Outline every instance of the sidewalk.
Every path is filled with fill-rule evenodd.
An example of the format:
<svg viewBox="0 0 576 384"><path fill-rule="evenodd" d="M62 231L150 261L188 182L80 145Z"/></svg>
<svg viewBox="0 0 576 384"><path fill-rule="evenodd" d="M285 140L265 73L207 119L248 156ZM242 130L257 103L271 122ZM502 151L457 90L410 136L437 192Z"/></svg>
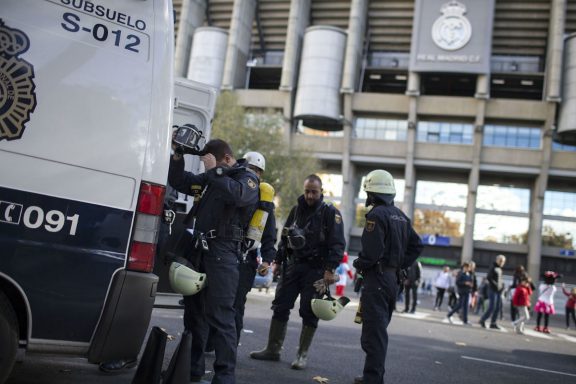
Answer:
<svg viewBox="0 0 576 384"><path fill-rule="evenodd" d="M416 314L410 316L414 318L427 318L441 321L445 320L448 312L448 297L445 295L441 311L434 311L435 292L431 295L427 292L419 292L418 297L418 303L416 309ZM177 309L183 309L179 302L182 298L180 294L157 293L154 308ZM565 314L557 314L550 316L549 323L549 327L552 331L557 330L576 336L576 327L572 321L570 323L570 330L565 330ZM351 300L346 308L357 308L360 296L354 292L352 286L348 285L345 290L345 295ZM507 328L511 328L510 311L510 301L504 301L503 318L499 320L499 324ZM275 297L276 282L268 290L253 288L248 295ZM480 327L478 323L482 312L476 315L469 309L469 321L472 325ZM527 328L534 329L536 322L536 313L530 312L531 317L527 324ZM403 313L405 305L403 301L396 301L396 313ZM458 317L454 315L454 320Z"/></svg>
<svg viewBox="0 0 576 384"><path fill-rule="evenodd" d="M427 317L429 317L441 320L445 319L448 312L447 295L445 295L441 311L434 311L435 295L435 290L431 296L428 292L418 293L418 303L416 309L417 313L422 312L427 314ZM557 330L576 336L576 327L572 321L570 321L570 329L566 330L564 313L558 315L558 313L549 317L549 327L552 331ZM499 324L507 328L511 328L510 306L510 302L506 300L503 303L503 317L497 321ZM482 310L477 316L470 308L468 315L470 323L475 326L479 326L478 322L482 314ZM536 324L536 314L532 310L530 314L531 317L527 324L527 328L533 329ZM404 311L405 305L403 301L397 301L396 306L396 311L401 314ZM456 319L457 315L453 317ZM543 318L542 323L543 326Z"/></svg>

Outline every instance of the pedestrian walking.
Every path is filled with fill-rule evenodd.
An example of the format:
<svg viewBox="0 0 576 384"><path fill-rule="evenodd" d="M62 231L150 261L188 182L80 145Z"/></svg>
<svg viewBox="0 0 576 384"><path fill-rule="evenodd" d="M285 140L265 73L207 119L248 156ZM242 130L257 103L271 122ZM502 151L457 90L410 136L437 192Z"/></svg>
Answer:
<svg viewBox="0 0 576 384"><path fill-rule="evenodd" d="M549 324L549 316L555 314L554 299L554 295L557 289L555 285L556 279L560 277L559 274L553 271L546 271L544 274L544 283L540 284L539 289L539 295L534 309L537 314L537 325L535 329L537 332L550 333ZM543 327L540 326L542 318L544 318L544 322Z"/></svg>
<svg viewBox="0 0 576 384"><path fill-rule="evenodd" d="M405 313L415 313L418 300L418 290L422 273L422 267L420 261L415 261L411 266L407 268L406 272L406 276L404 281L405 301Z"/></svg>
<svg viewBox="0 0 576 384"><path fill-rule="evenodd" d="M525 269L523 265L518 265L515 269L512 282L509 289L509 297L511 298L510 303L510 311L511 321L515 321L518 315L517 307L513 303L514 292L515 288L519 285L522 279L527 276Z"/></svg>
<svg viewBox="0 0 576 384"><path fill-rule="evenodd" d="M458 301L451 310L447 313L447 318L450 323L453 323L452 318L453 314L458 312L462 308L462 316L463 324L469 325L468 320L468 309L470 293L471 293L473 285L473 281L472 276L470 272L470 267L468 262L464 262L460 270L457 275L455 284L458 295Z"/></svg>
<svg viewBox="0 0 576 384"><path fill-rule="evenodd" d="M503 255L498 255L493 265L490 269L487 275L488 289L488 295L489 303L488 308L484 313L480 319L479 322L482 327L486 328L486 319L491 318L490 328L495 329L501 329L497 322L502 304L502 295L504 288L504 283L502 275L503 271L502 269L506 261L506 257Z"/></svg>
<svg viewBox="0 0 576 384"><path fill-rule="evenodd" d="M384 380L386 356L388 345L388 337L387 328L391 320L399 286L399 270L407 268L415 262L423 247L420 238L413 228L409 219L401 210L394 206L395 188L392 175L384 170L374 170L366 176L363 188L367 195L365 206L369 208L361 240L362 251L354 262L354 267L361 272L364 278L363 289L360 303L362 314L361 346L366 355L362 376L355 377L354 384L382 384Z"/></svg>
<svg viewBox="0 0 576 384"><path fill-rule="evenodd" d="M323 279L326 286L336 281L335 269L342 259L345 245L342 217L337 208L323 201L322 180L316 175L309 175L304 182L304 194L299 197L297 205L292 208L284 226L276 257L275 264L282 265L282 273L272 305L273 312L267 345L263 350L251 352L249 357L259 360L279 361L282 347L286 333L290 313L299 294L300 296L300 308L299 313L302 318L302 328L297 356L290 366L294 369L304 369L307 364L308 351L317 328L319 319L313 312L311 306L311 300L319 295L313 283Z"/></svg>
<svg viewBox="0 0 576 384"><path fill-rule="evenodd" d="M434 284L437 290L437 294L436 296L434 310L436 311L441 309L442 304L446 290L452 285L452 278L451 271L449 266L444 266L442 271L438 272L434 281Z"/></svg>
<svg viewBox="0 0 576 384"><path fill-rule="evenodd" d="M524 334L525 327L525 323L530 319L530 298L532 294L532 290L531 285L530 278L526 276L522 276L514 291L514 295L511 300L513 304L516 308L518 315L517 319L512 321L513 328L516 332L520 334Z"/></svg>
<svg viewBox="0 0 576 384"><path fill-rule="evenodd" d="M488 290L488 282L486 278L487 277L483 277L481 281L480 285L478 289L478 298L475 307L474 314L479 314L480 312L484 313L485 309L485 302L488 298L489 297Z"/></svg>
<svg viewBox="0 0 576 384"><path fill-rule="evenodd" d="M576 313L575 315L576 307L576 287L572 288L571 291L566 290L566 287L564 283L562 283L562 290L565 296L567 296L567 300L565 305L565 309L566 329L569 329L570 325L570 317L571 317L576 327Z"/></svg>

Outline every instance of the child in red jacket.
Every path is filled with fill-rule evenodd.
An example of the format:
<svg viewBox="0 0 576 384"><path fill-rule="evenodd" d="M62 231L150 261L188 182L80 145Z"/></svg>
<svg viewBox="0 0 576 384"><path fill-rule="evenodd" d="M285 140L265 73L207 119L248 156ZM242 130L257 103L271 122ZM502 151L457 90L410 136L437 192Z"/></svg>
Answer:
<svg viewBox="0 0 576 384"><path fill-rule="evenodd" d="M576 326L576 317L575 313L576 305L576 287L571 290L572 291L567 291L563 282L562 287L563 292L568 298L565 307L566 325L566 329L569 329L570 317L571 316Z"/></svg>
<svg viewBox="0 0 576 384"><path fill-rule="evenodd" d="M512 322L513 327L516 332L520 334L524 334L524 330L525 324L530 318L529 312L530 304L530 296L532 295L532 291L529 277L522 277L519 284L516 288L512 299L512 303L517 309L518 315L518 319Z"/></svg>

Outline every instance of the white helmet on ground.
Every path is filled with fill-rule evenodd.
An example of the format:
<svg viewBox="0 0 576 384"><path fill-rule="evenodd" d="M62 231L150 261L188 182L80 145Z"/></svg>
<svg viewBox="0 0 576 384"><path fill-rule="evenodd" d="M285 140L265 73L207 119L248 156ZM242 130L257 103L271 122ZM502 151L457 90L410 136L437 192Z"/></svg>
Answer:
<svg viewBox="0 0 576 384"><path fill-rule="evenodd" d="M265 159L263 155L261 153L252 151L253 152L248 152L244 155L244 159L246 159L247 163L260 169L265 172Z"/></svg>
<svg viewBox="0 0 576 384"><path fill-rule="evenodd" d="M206 284L206 273L200 273L185 265L175 261L170 264L169 273L169 281L171 286L174 291L183 295L184 296L189 296L198 293Z"/></svg>

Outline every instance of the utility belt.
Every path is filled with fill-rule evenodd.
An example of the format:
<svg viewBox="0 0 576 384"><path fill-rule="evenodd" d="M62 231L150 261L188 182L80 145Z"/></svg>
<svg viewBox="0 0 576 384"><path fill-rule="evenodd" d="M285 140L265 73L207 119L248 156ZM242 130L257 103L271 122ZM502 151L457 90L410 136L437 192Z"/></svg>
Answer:
<svg viewBox="0 0 576 384"><path fill-rule="evenodd" d="M218 229L214 229L204 232L196 230L195 232L195 236L208 240L212 240L217 238L225 240L238 241L238 242L242 241L244 237L244 233L243 229L239 227L234 225L230 225L226 226L222 225Z"/></svg>
<svg viewBox="0 0 576 384"><path fill-rule="evenodd" d="M195 229L192 234L189 230L185 230L178 241L172 256L181 257L188 259L203 252L208 252L210 248L209 243L211 240L220 239L238 242L239 245L243 238L243 229L232 225L225 228L223 226L220 231L214 230L203 232Z"/></svg>
<svg viewBox="0 0 576 384"><path fill-rule="evenodd" d="M399 269L400 268L385 266L379 262L374 267L375 270L380 273L391 272L396 273Z"/></svg>
<svg viewBox="0 0 576 384"><path fill-rule="evenodd" d="M314 255L310 256L295 256L292 252L292 254L287 255L286 261L288 265L295 264L308 264L312 266L322 266L323 264L323 259L320 257Z"/></svg>

